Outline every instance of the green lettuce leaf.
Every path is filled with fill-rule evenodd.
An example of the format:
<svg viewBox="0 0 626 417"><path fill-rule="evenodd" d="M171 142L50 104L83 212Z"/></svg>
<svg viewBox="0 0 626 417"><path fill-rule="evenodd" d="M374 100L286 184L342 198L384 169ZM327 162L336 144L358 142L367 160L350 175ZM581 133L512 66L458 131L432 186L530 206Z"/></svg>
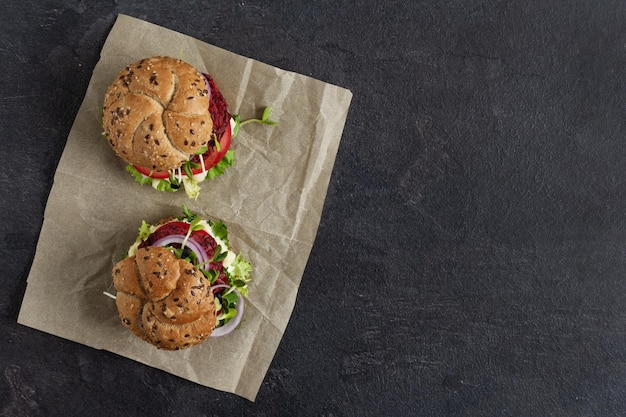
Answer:
<svg viewBox="0 0 626 417"><path fill-rule="evenodd" d="M130 173L136 181L142 185L148 184L152 184L152 179L144 175L137 170L136 170L132 164L128 164L126 167L126 171Z"/></svg>
<svg viewBox="0 0 626 417"><path fill-rule="evenodd" d="M176 192L179 187L173 186L167 179L162 179L155 181L151 178L144 175L135 168L132 164L128 164L125 169L129 172L136 182L142 185L150 184L154 188L160 191L167 192Z"/></svg>
<svg viewBox="0 0 626 417"><path fill-rule="evenodd" d="M151 225L144 220L142 220L142 223L138 230L139 232L138 239L142 241L147 239L150 236L151 232Z"/></svg>
<svg viewBox="0 0 626 417"><path fill-rule="evenodd" d="M198 198L201 188L198 183L198 182L193 179L193 177L190 177L186 176L184 177L183 178L183 184L185 192L188 198L196 200Z"/></svg>
<svg viewBox="0 0 626 417"><path fill-rule="evenodd" d="M221 221L209 220L208 222L214 235L223 241L228 245L229 245L228 237L228 233L227 226Z"/></svg>
<svg viewBox="0 0 626 417"><path fill-rule="evenodd" d="M248 283L251 279L250 274L252 270L251 264L246 260L242 254L237 254L237 255L227 274L228 275L231 286L236 289L244 296L248 296Z"/></svg>
<svg viewBox="0 0 626 417"><path fill-rule="evenodd" d="M177 180L172 176L168 179L164 179L154 180L138 171L131 163L126 166L126 171L130 173L137 183L144 185L149 184L158 191L169 192L176 192L180 187ZM195 164L190 162L184 169L188 176L183 176L183 185L186 193L189 198L194 200L198 198L201 188L198 182L191 175L191 169L196 167ZM230 149L216 165L207 171L206 178L212 179L223 174L226 169L234 164L234 150Z"/></svg>
<svg viewBox="0 0 626 417"><path fill-rule="evenodd" d="M207 178L212 179L223 174L226 169L234 164L234 150L229 149L221 160L213 167L207 171Z"/></svg>

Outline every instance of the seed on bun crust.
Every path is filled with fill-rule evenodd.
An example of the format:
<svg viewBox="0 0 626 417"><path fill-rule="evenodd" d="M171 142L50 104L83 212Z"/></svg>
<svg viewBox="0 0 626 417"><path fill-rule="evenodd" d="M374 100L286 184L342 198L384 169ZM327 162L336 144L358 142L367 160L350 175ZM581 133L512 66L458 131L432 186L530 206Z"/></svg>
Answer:
<svg viewBox="0 0 626 417"><path fill-rule="evenodd" d="M160 56L143 59L128 66L121 71L106 92L103 107L103 128L109 143L119 157L128 163L152 170L165 171L177 168L208 145L212 138L213 121L209 109L210 94L205 77L188 63L169 57Z"/></svg>
<svg viewBox="0 0 626 417"><path fill-rule="evenodd" d="M209 283L201 272L189 262L176 256L167 248L156 246L138 248L135 254L120 261L113 267L113 283L117 291L116 300L119 315L123 324L137 336L161 349L170 350L184 349L200 343L210 336L217 323L215 299Z"/></svg>

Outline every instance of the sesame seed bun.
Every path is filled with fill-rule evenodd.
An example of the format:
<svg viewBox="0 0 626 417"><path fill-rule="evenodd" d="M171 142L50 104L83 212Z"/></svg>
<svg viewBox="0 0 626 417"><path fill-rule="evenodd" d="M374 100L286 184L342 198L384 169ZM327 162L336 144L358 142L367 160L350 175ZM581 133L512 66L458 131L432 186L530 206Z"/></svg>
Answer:
<svg viewBox="0 0 626 417"><path fill-rule="evenodd" d="M204 76L188 63L174 58L161 56L143 59L123 69L109 87L105 95L103 107L103 122L104 132L111 146L117 155L126 162L152 170L163 171L178 168L194 154L198 153L211 139L213 124L209 108L209 93Z"/></svg>
<svg viewBox="0 0 626 417"><path fill-rule="evenodd" d="M114 267L112 272L114 285L117 291L116 300L119 315L123 325L140 338L162 349L171 350L185 349L200 343L209 337L216 325L215 299L209 283L202 273L188 261L178 258L168 249L156 246L148 246L137 250L135 255L119 261Z"/></svg>

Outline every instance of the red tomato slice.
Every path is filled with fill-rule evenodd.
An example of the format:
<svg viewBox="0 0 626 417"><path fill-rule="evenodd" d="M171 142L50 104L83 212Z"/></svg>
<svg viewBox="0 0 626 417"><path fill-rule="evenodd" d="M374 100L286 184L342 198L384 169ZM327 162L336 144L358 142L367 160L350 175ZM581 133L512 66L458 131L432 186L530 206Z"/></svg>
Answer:
<svg viewBox="0 0 626 417"><path fill-rule="evenodd" d="M219 141L220 151L218 152L208 152L202 155L204 159L205 170L207 171L219 163L229 149L231 145L232 139L232 129L230 125L229 125L224 132L224 133ZM192 169L192 173L195 175L202 172L202 168L201 167L194 169Z"/></svg>
<svg viewBox="0 0 626 417"><path fill-rule="evenodd" d="M160 171L150 170L146 168L137 165L133 165L134 168L142 174L148 177L154 178L157 179L164 179L169 178L169 171Z"/></svg>
<svg viewBox="0 0 626 417"><path fill-rule="evenodd" d="M220 152L212 152L208 151L203 155L205 168L207 171L219 163L231 146L232 138L232 129L230 124L219 141L220 147ZM170 177L169 171L157 171L148 169L137 165L132 165L135 169L145 176L157 179L166 179ZM192 169L192 173L195 175L202 172L202 167ZM185 175L184 171L182 175Z"/></svg>

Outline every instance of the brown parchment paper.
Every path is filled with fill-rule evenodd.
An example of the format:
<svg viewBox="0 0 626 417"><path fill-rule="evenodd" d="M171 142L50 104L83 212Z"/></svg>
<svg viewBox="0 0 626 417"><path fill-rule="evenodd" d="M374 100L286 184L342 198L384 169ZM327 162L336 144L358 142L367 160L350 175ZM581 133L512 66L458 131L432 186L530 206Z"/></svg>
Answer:
<svg viewBox="0 0 626 417"><path fill-rule="evenodd" d="M104 45L83 101L71 130L56 172L18 320L21 324L98 349L104 349L203 385L254 400L288 323L319 223L328 184L352 95L348 90L243 57L173 31L124 15L119 15ZM254 269L243 322L239 330L225 337L213 338L191 349L173 352L159 350L138 339L120 324L114 301L102 292L115 292L111 282L111 269L133 242L142 219L153 223L161 218L180 214L183 203L202 216L222 219L228 226L232 246L246 255ZM176 193L162 193L136 183L124 169L125 164L116 157L101 134L100 108L105 90L123 66L152 55L167 55L183 59L213 76L229 104L229 110L245 119L259 116L264 106L272 106L272 120L280 121L277 127L249 124L243 127L234 141L236 164L216 179L204 183L198 200L189 200L182 190Z"/></svg>

